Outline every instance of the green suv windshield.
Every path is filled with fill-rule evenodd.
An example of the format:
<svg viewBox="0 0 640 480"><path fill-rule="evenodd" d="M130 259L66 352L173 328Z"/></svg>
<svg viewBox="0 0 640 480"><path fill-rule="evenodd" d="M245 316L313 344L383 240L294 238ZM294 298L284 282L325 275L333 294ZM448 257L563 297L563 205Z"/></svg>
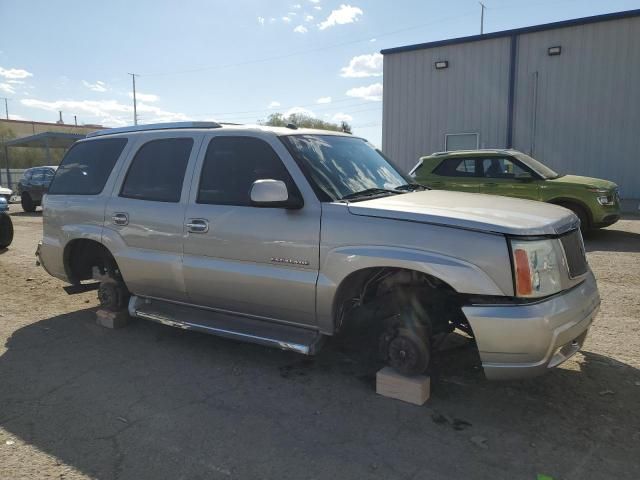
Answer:
<svg viewBox="0 0 640 480"><path fill-rule="evenodd" d="M521 152L517 152L514 156L540 176L545 179L552 179L560 177L560 174L538 161L531 157Z"/></svg>
<svg viewBox="0 0 640 480"><path fill-rule="evenodd" d="M410 190L423 188L406 177L372 145L360 138L331 135L293 135L280 138L287 146L319 195L326 201L349 200L380 195L387 195L403 193Z"/></svg>

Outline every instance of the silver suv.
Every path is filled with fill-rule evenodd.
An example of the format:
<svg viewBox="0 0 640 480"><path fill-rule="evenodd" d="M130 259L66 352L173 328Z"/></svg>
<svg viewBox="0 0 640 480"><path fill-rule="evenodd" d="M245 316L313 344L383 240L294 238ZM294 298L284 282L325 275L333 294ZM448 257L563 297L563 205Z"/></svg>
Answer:
<svg viewBox="0 0 640 480"><path fill-rule="evenodd" d="M600 304L596 282L587 264L577 217L564 208L537 202L486 195L428 190L414 183L368 142L350 135L326 131L192 122L116 129L97 132L73 146L62 161L44 201L44 234L37 253L40 263L52 275L72 284L94 279L103 307L173 326L313 354L326 336L337 334L366 304L379 304L366 327L379 332L379 349L386 362L401 372L412 375L427 370L434 340L458 328L475 339L486 376L493 380L538 374L563 362L581 347Z"/></svg>

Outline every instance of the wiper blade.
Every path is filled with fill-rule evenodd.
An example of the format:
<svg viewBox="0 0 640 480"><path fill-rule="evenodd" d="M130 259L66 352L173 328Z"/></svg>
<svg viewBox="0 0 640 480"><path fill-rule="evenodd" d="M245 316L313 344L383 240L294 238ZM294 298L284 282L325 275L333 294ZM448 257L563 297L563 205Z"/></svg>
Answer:
<svg viewBox="0 0 640 480"><path fill-rule="evenodd" d="M396 190L393 190L381 188L371 188L360 191L351 193L341 197L341 200L345 200L354 199L361 197L366 197L381 194L387 193L392 194L396 194L401 193Z"/></svg>
<svg viewBox="0 0 640 480"><path fill-rule="evenodd" d="M418 183L411 183L409 184L402 185L400 186L395 188L396 191L409 191L411 192L419 190L425 190L428 188Z"/></svg>

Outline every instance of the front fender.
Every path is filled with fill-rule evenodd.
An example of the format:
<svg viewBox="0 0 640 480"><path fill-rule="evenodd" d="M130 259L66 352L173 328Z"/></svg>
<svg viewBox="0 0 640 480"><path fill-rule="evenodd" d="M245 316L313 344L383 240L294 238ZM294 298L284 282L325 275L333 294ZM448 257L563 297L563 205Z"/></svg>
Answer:
<svg viewBox="0 0 640 480"><path fill-rule="evenodd" d="M327 334L333 333L334 328L333 307L336 295L342 282L351 274L360 270L369 268L392 267L416 271L430 275L446 283L458 292L462 293L484 295L501 295L505 294L490 276L476 265L461 259L437 253L414 249L379 246L344 246L329 251L321 267L317 287L317 313L320 330Z"/></svg>

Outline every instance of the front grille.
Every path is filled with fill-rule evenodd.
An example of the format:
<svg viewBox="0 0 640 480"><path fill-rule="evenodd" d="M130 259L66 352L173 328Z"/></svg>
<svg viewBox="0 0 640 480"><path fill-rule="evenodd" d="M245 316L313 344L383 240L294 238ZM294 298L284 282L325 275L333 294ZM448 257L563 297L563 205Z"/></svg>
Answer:
<svg viewBox="0 0 640 480"><path fill-rule="evenodd" d="M575 230L559 238L560 239L567 262L569 272L571 279L585 274L588 270L588 266L583 241L579 230Z"/></svg>

